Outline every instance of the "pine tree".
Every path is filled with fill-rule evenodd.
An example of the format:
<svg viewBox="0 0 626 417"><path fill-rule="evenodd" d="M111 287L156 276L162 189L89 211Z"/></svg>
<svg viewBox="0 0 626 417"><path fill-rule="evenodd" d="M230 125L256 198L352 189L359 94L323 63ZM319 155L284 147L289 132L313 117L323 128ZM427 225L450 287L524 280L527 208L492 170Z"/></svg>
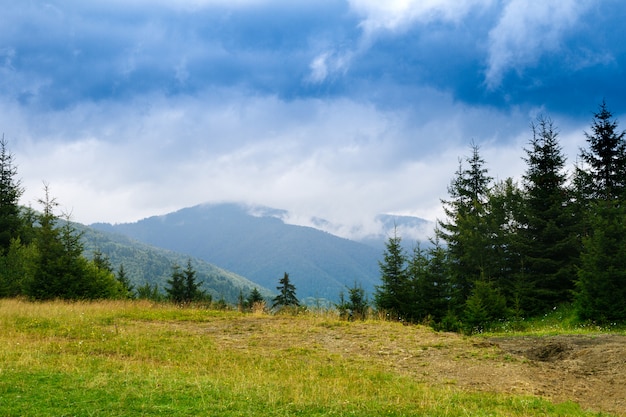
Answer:
<svg viewBox="0 0 626 417"><path fill-rule="evenodd" d="M576 304L581 318L601 322L626 320L626 306L624 302L626 295L626 206L626 132L617 133L618 122L612 119L612 115L603 102L592 124L592 134L586 134L590 150L583 150L581 155L588 168L581 177L583 185L579 187L578 196L588 197L589 201L578 202L582 208L585 230L582 239L581 261L576 286Z"/></svg>
<svg viewBox="0 0 626 417"><path fill-rule="evenodd" d="M9 152L7 142L3 135L0 141L0 256L4 254L8 250L12 239L20 238L20 231L22 223L20 216L19 199L23 192L19 180L16 179L17 169L13 162L13 155Z"/></svg>
<svg viewBox="0 0 626 417"><path fill-rule="evenodd" d="M63 223L59 227L60 220L53 212L58 203L49 195L49 189L46 183L44 187L45 197L39 201L43 206L43 212L38 217L39 226L36 230L35 242L37 255L33 261L33 268L32 278L27 287L27 295L36 299L98 299L115 297L119 292L119 286L111 272L99 269L96 265L83 257L83 245L81 241L82 235L75 230L67 216Z"/></svg>
<svg viewBox="0 0 626 417"><path fill-rule="evenodd" d="M532 314L541 313L561 303L571 301L571 293L574 287L576 264L579 254L575 230L575 219L571 202L571 195L566 185L567 177L564 171L565 159L558 141L558 133L549 118L540 117L532 126L533 135L525 160L528 166L524 178L525 191L524 226L520 231L526 276L530 277L531 299L524 309Z"/></svg>
<svg viewBox="0 0 626 417"><path fill-rule="evenodd" d="M255 287L254 287L251 292L246 298L244 303L247 308L253 308L255 304L264 303L265 301L264 297L262 295L259 290Z"/></svg>
<svg viewBox="0 0 626 417"><path fill-rule="evenodd" d="M171 301L175 303L185 303L186 301L185 277L178 264L172 267L172 272L170 278L166 281L167 285L166 289L167 298Z"/></svg>
<svg viewBox="0 0 626 417"><path fill-rule="evenodd" d="M394 229L394 235L388 238L384 254L383 261L379 261L382 285L376 287L374 298L376 307L379 311L384 311L398 318L406 319L407 317L410 304L411 290L406 267L407 257L401 244L401 237L397 235L396 229Z"/></svg>
<svg viewBox="0 0 626 417"><path fill-rule="evenodd" d="M485 162L480 155L478 146L472 143L472 156L464 160L470 165L465 170L461 162L453 180L448 189L450 200L442 200L447 220L438 222L437 237L447 243L449 264L453 291L452 298L452 303L456 308L457 312L461 310L473 287L473 283L477 280L491 277L493 268L491 264L493 257L491 251L493 245L487 211L491 179L485 166Z"/></svg>
<svg viewBox="0 0 626 417"><path fill-rule="evenodd" d="M126 298L131 299L135 298L134 291L134 287L131 282L124 268L124 264L120 264L116 276L116 278L119 283L121 287L122 293L122 298Z"/></svg>
<svg viewBox="0 0 626 417"><path fill-rule="evenodd" d="M188 259L186 267L183 272L184 280L184 300L188 303L199 300L204 297L203 291L199 289L201 284L196 279L196 272L193 267L190 259Z"/></svg>
<svg viewBox="0 0 626 417"><path fill-rule="evenodd" d="M578 315L583 320L588 320L603 324L613 322L626 322L626 208L622 205L617 207L607 202L599 202L596 208L596 215L592 217L591 222L593 233L583 239L584 249L581 255L581 263L578 273L576 300Z"/></svg>
<svg viewBox="0 0 626 417"><path fill-rule="evenodd" d="M605 102L603 101L594 117L591 128L592 133L585 133L590 149L581 151L581 158L588 166L588 177L591 182L591 190L595 199L608 200L614 200L623 197L626 189L626 131L618 132L618 123L613 118L612 113L608 110Z"/></svg>
<svg viewBox="0 0 626 417"><path fill-rule="evenodd" d="M298 307L300 304L296 296L296 289L294 285L290 282L289 275L286 271L283 277L279 282L279 286L276 287L279 293L273 300L272 308L281 307Z"/></svg>

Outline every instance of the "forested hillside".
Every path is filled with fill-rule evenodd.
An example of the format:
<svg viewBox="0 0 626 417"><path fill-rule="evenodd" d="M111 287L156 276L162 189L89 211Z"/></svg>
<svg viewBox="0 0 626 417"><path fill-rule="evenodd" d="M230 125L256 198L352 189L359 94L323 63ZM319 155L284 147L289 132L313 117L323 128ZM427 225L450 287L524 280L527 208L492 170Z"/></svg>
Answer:
<svg viewBox="0 0 626 417"><path fill-rule="evenodd" d="M120 234L107 232L77 224L75 229L82 234L85 256L89 259L93 258L93 254L98 251L107 257L116 272L121 264L135 288L148 284L158 287L159 291L163 292L172 273L173 264L184 267L190 259L202 288L216 300L222 299L231 304L236 304L241 291L245 297L256 287L265 298L269 298L276 292L262 287L239 275L223 269L197 258L190 258L189 255L151 246L134 240Z"/></svg>
<svg viewBox="0 0 626 417"><path fill-rule="evenodd" d="M215 204L192 207L162 216L151 217L135 223L113 225L97 224L91 226L100 230L112 230L149 244L187 254L235 272L267 288L274 289L284 272L288 272L297 289L297 296L301 298L337 300L340 292L357 283L371 293L379 280L378 262L381 252L373 247L338 237L313 228L290 225L271 215L253 216L246 206L235 204Z"/></svg>

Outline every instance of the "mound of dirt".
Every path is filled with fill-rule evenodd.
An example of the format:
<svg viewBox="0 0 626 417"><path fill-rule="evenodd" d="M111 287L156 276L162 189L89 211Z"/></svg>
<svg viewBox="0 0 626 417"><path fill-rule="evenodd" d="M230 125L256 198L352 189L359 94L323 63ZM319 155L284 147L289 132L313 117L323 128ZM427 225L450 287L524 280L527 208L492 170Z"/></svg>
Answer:
<svg viewBox="0 0 626 417"><path fill-rule="evenodd" d="M519 358L528 358L528 362L522 361L522 366L516 371L526 377L533 387L534 393L547 397L555 401L573 400L586 408L598 411L606 411L620 415L626 415L626 337L614 335L597 335L595 336L569 336L502 338L490 339L503 351L512 354Z"/></svg>

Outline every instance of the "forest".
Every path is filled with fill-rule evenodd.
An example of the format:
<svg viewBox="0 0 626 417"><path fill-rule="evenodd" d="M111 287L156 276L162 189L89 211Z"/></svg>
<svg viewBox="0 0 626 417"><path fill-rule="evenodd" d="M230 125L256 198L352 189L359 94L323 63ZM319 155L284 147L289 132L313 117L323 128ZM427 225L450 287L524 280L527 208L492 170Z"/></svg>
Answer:
<svg viewBox="0 0 626 417"><path fill-rule="evenodd" d="M401 236L389 237L381 266L381 283L375 294L375 308L391 312L399 319L411 322L428 322L443 330L483 331L492 323L507 319L519 320L543 315L563 305L573 307L579 320L613 325L626 319L626 215L624 204L626 193L626 132L620 130L606 103L602 102L594 116L589 132L585 132L586 148L582 149L572 173L566 171L566 158L559 143L559 131L549 117L541 116L531 124L531 138L525 151L526 169L519 184L510 178L495 183L476 144L472 144L471 154L461 161L448 188L448 197L442 201L446 217L438 222L430 245L426 250L417 245L411 254L406 254L400 245Z"/></svg>
<svg viewBox="0 0 626 417"><path fill-rule="evenodd" d="M526 169L519 183L510 178L495 182L477 145L472 143L470 155L461 160L442 202L446 217L439 221L428 245L417 245L411 253L406 253L397 234L389 238L380 265L380 282L370 303L360 287L347 288L348 298L341 294L337 308L348 317L365 317L369 308L394 320L429 324L438 329L472 333L486 329L493 323L504 320L522 320L543 315L562 305L573 306L580 321L609 324L626 321L626 219L623 202L626 197L626 132L620 130L606 103L601 102L588 131L584 132L587 147L581 150L571 173L559 142L559 131L549 117L540 116L531 124L530 141L524 150ZM85 257L81 235L72 225L68 216L56 214L57 203L45 185L40 211L20 206L19 200L23 192L13 157L3 136L0 145L0 297L25 297L36 300L57 299L83 300L138 297L172 301L177 303L211 299L198 283L191 261L183 268L172 265L172 276L164 293L149 285L137 288L133 286L122 265L115 272L105 255L96 250L90 260ZM252 304L259 295L241 293L240 304Z"/></svg>

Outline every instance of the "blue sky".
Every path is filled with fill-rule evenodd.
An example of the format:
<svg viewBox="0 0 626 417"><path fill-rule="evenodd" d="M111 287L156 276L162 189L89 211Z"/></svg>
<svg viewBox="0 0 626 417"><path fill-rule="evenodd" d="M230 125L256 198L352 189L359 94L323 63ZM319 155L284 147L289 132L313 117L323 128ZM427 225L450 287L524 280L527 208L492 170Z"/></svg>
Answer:
<svg viewBox="0 0 626 417"><path fill-rule="evenodd" d="M626 129L626 3L619 0L500 1L494 0L328 0L309 1L263 0L121 0L1 1L0 28L0 128L15 155L25 192L22 202L36 206L45 180L64 210L83 223L132 221L204 202L238 201L290 210L293 223L306 224L313 215L347 227L337 232L347 236L355 230L368 231L375 213L412 214L432 220L441 216L441 199L471 140L479 144L492 177L518 177L524 172L523 149L531 135L529 124L540 114L551 117L560 131L561 144L572 166L598 104L603 99Z"/></svg>

